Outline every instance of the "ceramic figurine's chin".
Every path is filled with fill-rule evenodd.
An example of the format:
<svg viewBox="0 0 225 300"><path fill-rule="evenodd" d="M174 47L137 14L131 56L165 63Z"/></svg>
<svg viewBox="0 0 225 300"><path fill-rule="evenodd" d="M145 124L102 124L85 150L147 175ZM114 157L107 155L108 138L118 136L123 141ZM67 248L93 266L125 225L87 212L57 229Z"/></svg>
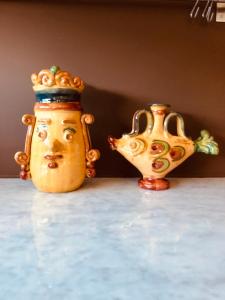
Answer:
<svg viewBox="0 0 225 300"><path fill-rule="evenodd" d="M60 160L64 157L60 154L46 154L45 156L44 154L44 158L48 161L48 168L53 169L58 168L58 164L56 160L60 159Z"/></svg>

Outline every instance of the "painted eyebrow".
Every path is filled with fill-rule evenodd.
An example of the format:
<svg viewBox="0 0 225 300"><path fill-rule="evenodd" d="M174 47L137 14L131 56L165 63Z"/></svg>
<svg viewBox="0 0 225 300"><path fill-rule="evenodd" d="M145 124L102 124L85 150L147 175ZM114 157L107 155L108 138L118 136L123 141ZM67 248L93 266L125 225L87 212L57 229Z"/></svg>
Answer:
<svg viewBox="0 0 225 300"><path fill-rule="evenodd" d="M67 130L71 132L76 133L76 130L73 128L68 127L70 128L65 128L63 131L63 132L67 131Z"/></svg>
<svg viewBox="0 0 225 300"><path fill-rule="evenodd" d="M76 121L74 120L62 120L62 122L60 122L64 125L71 124L76 124Z"/></svg>
<svg viewBox="0 0 225 300"><path fill-rule="evenodd" d="M38 119L37 122L43 124L47 124L47 125L51 124L51 119Z"/></svg>

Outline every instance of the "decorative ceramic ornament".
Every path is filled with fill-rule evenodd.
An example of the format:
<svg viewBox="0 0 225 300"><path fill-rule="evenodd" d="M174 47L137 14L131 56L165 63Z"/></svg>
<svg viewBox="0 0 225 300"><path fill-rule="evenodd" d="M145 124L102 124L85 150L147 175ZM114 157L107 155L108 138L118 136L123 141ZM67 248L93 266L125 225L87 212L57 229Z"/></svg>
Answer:
<svg viewBox="0 0 225 300"><path fill-rule="evenodd" d="M20 179L27 179L31 177L34 184L40 191L49 192L67 192L75 190L83 183L85 176L90 177L95 177L94 162L99 159L100 155L98 150L91 148L91 143L87 124L91 124L95 121L93 115L81 113L80 97L84 87L83 81L78 77L73 77L67 72L61 71L59 67L54 66L47 70L43 70L38 73L31 76L31 79L34 85L33 87L36 97L36 102L34 108L35 115L23 115L22 122L28 126L24 152L17 152L15 155L15 161L21 166Z"/></svg>
<svg viewBox="0 0 225 300"><path fill-rule="evenodd" d="M201 131L201 135L197 140L193 141L185 135L183 118L180 114L173 112L169 112L169 106L162 104L154 104L150 107L150 111L144 110L139 110L133 115L132 130L130 133L122 135L122 138L118 139L109 136L108 140L112 149L117 151L121 154L139 170L144 178L139 180L139 186L146 189L157 190L161 190L169 188L169 182L164 177L175 168L195 152L203 152L207 154L217 155L219 152L218 145L208 131L204 130ZM168 132L168 125L172 117L176 117L177 123L177 135L173 135ZM147 126L143 133L139 133L139 119L142 114L145 114L147 119Z"/></svg>

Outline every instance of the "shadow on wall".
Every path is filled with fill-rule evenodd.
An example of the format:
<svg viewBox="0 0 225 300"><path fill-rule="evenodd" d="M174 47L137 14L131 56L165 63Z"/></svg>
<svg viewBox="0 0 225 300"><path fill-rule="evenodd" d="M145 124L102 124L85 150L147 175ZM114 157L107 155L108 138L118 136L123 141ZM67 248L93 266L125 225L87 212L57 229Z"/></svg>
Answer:
<svg viewBox="0 0 225 300"><path fill-rule="evenodd" d="M122 95L103 90L97 89L91 86L87 86L82 96L82 105L85 113L92 113L95 117L95 123L89 127L93 147L99 149L101 153L101 159L96 163L97 177L135 177L140 176L139 172L116 151L112 151L109 146L107 139L108 135L112 135L119 138L124 133L131 131L131 122L133 114L140 107L140 103L136 103Z"/></svg>

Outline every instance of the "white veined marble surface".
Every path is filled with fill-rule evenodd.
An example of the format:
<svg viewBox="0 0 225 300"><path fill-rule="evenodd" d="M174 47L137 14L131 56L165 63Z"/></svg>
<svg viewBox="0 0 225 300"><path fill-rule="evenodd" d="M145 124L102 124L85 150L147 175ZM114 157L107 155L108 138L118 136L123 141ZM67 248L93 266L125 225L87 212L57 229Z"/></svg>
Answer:
<svg viewBox="0 0 225 300"><path fill-rule="evenodd" d="M95 179L88 181L79 191L63 194L50 194L38 192L29 181L21 181L17 179L0 179L0 300L111 300L225 300L225 179L173 179L170 190L157 192L143 190L137 187L136 179L124 179Z"/></svg>

